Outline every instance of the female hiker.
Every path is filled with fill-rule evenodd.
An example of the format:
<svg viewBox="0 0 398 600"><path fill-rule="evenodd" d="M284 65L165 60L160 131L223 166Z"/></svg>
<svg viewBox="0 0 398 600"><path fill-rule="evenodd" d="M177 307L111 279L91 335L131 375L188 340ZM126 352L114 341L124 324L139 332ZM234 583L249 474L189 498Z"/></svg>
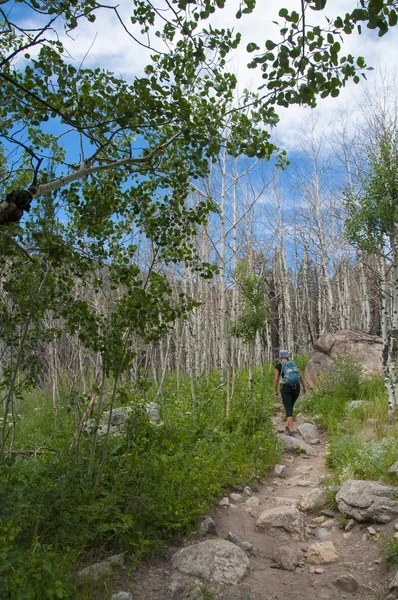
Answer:
<svg viewBox="0 0 398 600"><path fill-rule="evenodd" d="M306 391L304 380L295 362L289 359L287 350L279 350L279 361L276 366L275 371L274 383L275 397L278 397L278 384L279 378L281 378L280 387L281 394L286 413L286 420L285 433L288 435L294 435L293 424L293 407L300 393L300 381L301 381L304 395Z"/></svg>

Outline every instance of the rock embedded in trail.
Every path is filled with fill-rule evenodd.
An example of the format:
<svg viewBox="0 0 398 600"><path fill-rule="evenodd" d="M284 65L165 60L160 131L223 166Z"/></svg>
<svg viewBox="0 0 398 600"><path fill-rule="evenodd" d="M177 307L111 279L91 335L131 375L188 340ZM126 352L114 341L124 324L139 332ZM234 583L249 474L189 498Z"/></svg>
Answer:
<svg viewBox="0 0 398 600"><path fill-rule="evenodd" d="M116 594L113 594L111 600L133 600L133 597L131 593L122 591Z"/></svg>
<svg viewBox="0 0 398 600"><path fill-rule="evenodd" d="M243 578L250 566L250 562L245 552L234 544L226 540L215 539L206 541L186 547L174 554L171 560L172 567L185 574L197 577L209 582L213 582L224 583L230 585L236 585Z"/></svg>
<svg viewBox="0 0 398 600"><path fill-rule="evenodd" d="M225 497L223 498L217 503L221 506L229 506L230 503L228 497Z"/></svg>
<svg viewBox="0 0 398 600"><path fill-rule="evenodd" d="M321 508L325 502L326 498L326 493L324 488L316 488L308 494L303 497L299 505L300 508L304 511L312 511Z"/></svg>
<svg viewBox="0 0 398 600"><path fill-rule="evenodd" d="M338 555L333 543L334 542L328 541L323 541L311 545L308 550L307 557L307 562L312 564L316 564L320 565L335 562L338 560Z"/></svg>
<svg viewBox="0 0 398 600"><path fill-rule="evenodd" d="M275 528L276 529L281 528L287 532L292 534L293 538L304 539L304 519L301 513L294 506L280 506L268 509L262 512L259 517L256 524L256 529L260 531L268 532Z"/></svg>
<svg viewBox="0 0 398 600"><path fill-rule="evenodd" d="M274 503L278 506L292 506L297 507L299 503L299 499L295 498L285 497L275 497L274 499Z"/></svg>
<svg viewBox="0 0 398 600"><path fill-rule="evenodd" d="M241 494L237 493L231 493L230 495L230 499L234 502L244 502L245 500L245 499Z"/></svg>
<svg viewBox="0 0 398 600"><path fill-rule="evenodd" d="M249 506L257 506L261 504L260 499L256 496L252 496L246 500L245 504Z"/></svg>
<svg viewBox="0 0 398 600"><path fill-rule="evenodd" d="M348 480L344 482L336 496L336 500L340 511L359 522L370 521L375 521L381 523L388 523L398 515L398 501L393 499L394 494L398 491L394 488L374 481L354 480Z"/></svg>
<svg viewBox="0 0 398 600"><path fill-rule="evenodd" d="M285 452L304 452L308 456L316 456L317 454L316 450L312 446L307 444L303 441L299 439L292 436L289 436L285 434L279 434L279 437L282 441L285 447Z"/></svg>
<svg viewBox="0 0 398 600"><path fill-rule="evenodd" d="M216 536L218 535L215 522L214 521L211 517L205 517L200 523L199 527L199 531L201 535L205 535L208 534Z"/></svg>
<svg viewBox="0 0 398 600"><path fill-rule="evenodd" d="M333 582L336 587L341 590L349 593L353 593L357 591L359 587L358 581L350 574L344 575L337 577Z"/></svg>
<svg viewBox="0 0 398 600"><path fill-rule="evenodd" d="M286 465L277 464L276 466L275 464L274 470L275 474L279 477L284 478L287 476L287 469Z"/></svg>
<svg viewBox="0 0 398 600"><path fill-rule="evenodd" d="M305 442L309 443L313 440L318 439L320 434L318 429L316 425L309 423L304 423L300 425L299 425L297 429L302 436Z"/></svg>
<svg viewBox="0 0 398 600"><path fill-rule="evenodd" d="M253 554L253 547L251 543L246 539L244 535L238 532L229 532L226 538L226 539L234 544L249 554Z"/></svg>
<svg viewBox="0 0 398 600"><path fill-rule="evenodd" d="M256 600L253 594L252 589L250 585L246 583L241 583L231 588L216 596L216 600Z"/></svg>
<svg viewBox="0 0 398 600"><path fill-rule="evenodd" d="M302 554L294 546L288 545L278 547L274 552L273 557L274 562L282 569L290 571L294 571L299 564L302 558Z"/></svg>
<svg viewBox="0 0 398 600"><path fill-rule="evenodd" d="M243 492L245 496L250 497L251 497L253 493L251 488L249 486L245 486L247 487L244 487Z"/></svg>

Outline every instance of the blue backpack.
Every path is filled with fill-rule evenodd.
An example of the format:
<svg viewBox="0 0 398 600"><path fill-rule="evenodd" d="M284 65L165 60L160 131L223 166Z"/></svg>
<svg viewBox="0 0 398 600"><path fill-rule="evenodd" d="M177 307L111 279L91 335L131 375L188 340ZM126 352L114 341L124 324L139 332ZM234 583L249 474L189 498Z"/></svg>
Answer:
<svg viewBox="0 0 398 600"><path fill-rule="evenodd" d="M295 362L291 360L281 363L282 367L281 372L282 379L280 384L287 384L285 385L295 386L299 384L300 382L299 370Z"/></svg>

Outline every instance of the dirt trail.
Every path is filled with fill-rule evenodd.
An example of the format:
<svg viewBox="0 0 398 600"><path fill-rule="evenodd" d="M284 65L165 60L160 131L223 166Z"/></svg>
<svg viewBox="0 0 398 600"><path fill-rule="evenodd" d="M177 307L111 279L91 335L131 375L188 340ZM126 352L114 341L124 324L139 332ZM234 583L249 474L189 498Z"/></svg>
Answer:
<svg viewBox="0 0 398 600"><path fill-rule="evenodd" d="M337 519L326 516L324 523L314 522L314 518L322 516L320 512L305 515L306 536L303 542L293 540L289 534L284 542L273 533L268 534L256 531L256 520L263 511L281 504L296 503L313 489L320 485L326 474L324 460L326 437L322 434L316 448L317 456L311 457L285 453L280 462L287 466L285 478L275 477L273 473L252 492L260 501L260 505L250 507L243 502L226 507L218 506L211 515L216 524L219 537L226 538L229 532L240 532L254 546L255 554L250 556L252 568L243 581L251 585L255 600L292 600L356 598L363 600L380 600L388 594L387 582L391 577L386 564L380 557L377 535L371 535L366 528L371 524L356 524L350 532L344 531ZM130 590L134 600L165 600L164 587L173 575L169 557L180 548L171 548L167 556L154 562L143 564L134 575ZM305 560L305 554L311 544L320 541L317 537L320 527L328 540L332 541L339 555L337 562L319 565L310 565ZM293 572L276 568L272 557L276 546L294 545L303 555L303 564ZM336 586L336 578L352 575L360 585L354 593ZM393 524L373 526L377 533L392 534ZM204 537L195 536L184 541L184 546L203 541ZM274 418L274 423L277 428L281 426L281 414ZM304 419L299 416L298 425Z"/></svg>

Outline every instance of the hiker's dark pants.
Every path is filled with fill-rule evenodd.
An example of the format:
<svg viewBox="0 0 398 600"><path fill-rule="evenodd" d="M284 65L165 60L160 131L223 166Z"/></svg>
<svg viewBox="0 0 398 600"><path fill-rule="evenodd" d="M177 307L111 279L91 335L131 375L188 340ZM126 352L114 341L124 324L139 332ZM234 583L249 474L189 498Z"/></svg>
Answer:
<svg viewBox="0 0 398 600"><path fill-rule="evenodd" d="M293 417L293 408L296 401L300 393L300 386L299 384L294 387L292 387L284 383L281 387L281 394L283 402L286 412L286 417Z"/></svg>

